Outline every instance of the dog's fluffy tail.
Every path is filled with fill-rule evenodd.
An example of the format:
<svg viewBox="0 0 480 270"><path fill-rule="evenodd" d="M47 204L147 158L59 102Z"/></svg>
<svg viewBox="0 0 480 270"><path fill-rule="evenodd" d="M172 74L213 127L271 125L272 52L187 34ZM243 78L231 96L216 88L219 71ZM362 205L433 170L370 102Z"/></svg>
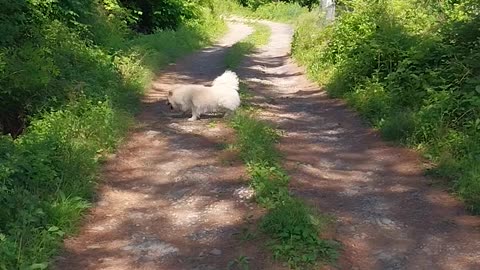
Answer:
<svg viewBox="0 0 480 270"><path fill-rule="evenodd" d="M212 87L216 88L217 89L223 89L223 91L227 90L228 91L238 91L239 89L239 80L237 74L229 70L226 70L222 75L216 78L213 82Z"/></svg>

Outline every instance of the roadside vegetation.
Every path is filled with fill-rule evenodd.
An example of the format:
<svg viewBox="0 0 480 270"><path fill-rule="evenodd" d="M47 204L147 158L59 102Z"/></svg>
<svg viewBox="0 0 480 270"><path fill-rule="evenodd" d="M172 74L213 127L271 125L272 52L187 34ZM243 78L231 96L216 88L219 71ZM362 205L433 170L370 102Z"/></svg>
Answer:
<svg viewBox="0 0 480 270"><path fill-rule="evenodd" d="M293 56L298 62L307 67L310 77L323 86L332 96L344 98L372 124L386 138L420 150L435 165L429 172L446 179L453 192L459 196L473 213L480 214L480 2L472 0L439 1L395 0L371 1L353 0L340 2L337 17L334 23L326 25L322 18L312 13L302 15L297 24L293 45Z"/></svg>
<svg viewBox="0 0 480 270"><path fill-rule="evenodd" d="M0 35L0 134L0 180L0 269L48 269L51 257L55 254L64 235L73 232L82 213L90 204L97 179L97 169L105 154L113 150L126 133L138 108L140 98L153 75L161 67L186 53L208 44L226 28L209 7L207 2L167 0L145 1L143 6L136 6L137 1L97 0L37 1L14 1L0 0Z"/></svg>
<svg viewBox="0 0 480 270"><path fill-rule="evenodd" d="M214 0L216 4L215 4L219 12L228 15L234 15L254 19L261 19L285 22L294 23L299 16L309 11L308 7L306 6L300 1L285 2L281 1L238 1L230 0L224 1ZM315 1L304 1L311 3L312 10L314 6Z"/></svg>
<svg viewBox="0 0 480 270"><path fill-rule="evenodd" d="M286 262L292 269L304 269L315 265L319 262L328 263L334 262L337 256L337 244L320 238L322 231L329 225L330 219L318 213L300 200L291 195L288 189L289 177L281 164L281 154L277 150L275 146L279 138L279 132L266 123L256 119L257 108L251 106L249 100L251 96L246 89L246 85L242 84L240 90L243 104L231 120L231 125L236 133L236 140L234 147L239 150L240 156L246 165L250 178L250 184L255 192L255 199L260 205L268 210L266 215L262 219L260 223L260 230L271 238L266 245L271 249L274 258ZM255 48L267 44L270 33L268 26L256 23L254 33L244 40L234 45L226 56L226 63L229 68L234 69L240 64L243 57L252 52Z"/></svg>

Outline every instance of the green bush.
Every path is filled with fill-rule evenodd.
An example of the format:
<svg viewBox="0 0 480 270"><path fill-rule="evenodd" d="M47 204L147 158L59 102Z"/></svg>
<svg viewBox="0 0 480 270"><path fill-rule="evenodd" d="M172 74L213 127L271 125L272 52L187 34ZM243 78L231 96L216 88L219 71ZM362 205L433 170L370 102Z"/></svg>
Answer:
<svg viewBox="0 0 480 270"><path fill-rule="evenodd" d="M46 264L58 245L58 241L67 232L71 232L82 211L89 205L86 199L91 198L99 154L113 148L128 125L128 118L121 113L115 112L109 102L93 102L83 99L56 111L43 114L33 121L26 134L13 141L7 137L0 137L2 148L6 150L1 158L0 177L2 195L0 202L0 233L6 245L0 247L1 260L0 269L16 269L30 266L36 263Z"/></svg>
<svg viewBox="0 0 480 270"><path fill-rule="evenodd" d="M466 200L468 207L476 212L480 209L477 168L480 161L480 18L480 2L471 0L430 2L411 0L406 1L386 0L374 2L361 0L342 1L342 10L334 23L326 25L320 17L308 14L299 19L293 41L293 55L301 63L307 66L308 74L315 80L326 87L331 95L344 98L389 139L393 139L421 149L427 157L438 163L437 174L450 178L459 195ZM314 32L310 26L314 23L322 27Z"/></svg>
<svg viewBox="0 0 480 270"><path fill-rule="evenodd" d="M329 221L324 217L314 215L315 211L305 206L305 204L297 199L290 197L265 215L262 220L261 227L263 231L271 235L273 239L269 244L273 252L275 258L284 258L290 267L294 269L305 269L312 265L316 264L318 260L325 262L334 262L338 256L337 251L337 243L330 241L320 239L318 234Z"/></svg>
<svg viewBox="0 0 480 270"><path fill-rule="evenodd" d="M131 11L133 19L130 24L136 31L144 33L152 33L158 29L166 29L175 30L184 23L193 20L201 18L202 6L211 4L210 0L139 0L118 0Z"/></svg>

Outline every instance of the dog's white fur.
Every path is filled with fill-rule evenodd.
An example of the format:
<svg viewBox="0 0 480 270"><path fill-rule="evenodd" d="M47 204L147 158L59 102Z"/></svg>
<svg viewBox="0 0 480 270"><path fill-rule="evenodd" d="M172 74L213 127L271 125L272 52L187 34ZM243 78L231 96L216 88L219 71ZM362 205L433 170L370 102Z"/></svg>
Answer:
<svg viewBox="0 0 480 270"><path fill-rule="evenodd" d="M201 114L223 111L230 114L240 106L240 98L238 93L239 85L239 80L237 75L233 72L227 69L222 75L218 77L213 81L212 86L197 85L193 84L189 85L181 85L168 92L168 104L174 109L184 112L192 111L192 117L187 120L194 121L200 118Z"/></svg>

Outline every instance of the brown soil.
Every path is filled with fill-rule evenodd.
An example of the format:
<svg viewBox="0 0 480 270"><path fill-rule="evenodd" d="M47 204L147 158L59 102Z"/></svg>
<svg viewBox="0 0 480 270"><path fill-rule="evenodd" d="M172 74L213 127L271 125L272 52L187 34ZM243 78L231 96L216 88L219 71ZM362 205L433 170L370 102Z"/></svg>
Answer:
<svg viewBox="0 0 480 270"><path fill-rule="evenodd" d="M104 166L102 183L98 192L99 198L78 235L66 240L64 250L55 263L55 269L163 269L167 270L194 269L227 269L228 264L241 256L249 257L251 269L284 269L273 261L264 247L265 238L258 234L253 240L243 241L248 235L247 231L256 232L254 225L263 212L250 199L252 192L247 186L243 165L220 147L232 139L231 131L218 119L213 117L190 123L185 118L171 114L165 103L166 92L173 83L209 83L224 70L223 61L227 48L252 32L244 23L230 23L230 31L217 45L189 56L166 69L152 84L136 127L114 157ZM269 44L247 59L238 73L256 94L255 102L264 108L261 117L274 123L286 133L279 146L285 156L285 164L292 176L291 189L322 212L334 215L338 220L332 236L344 245L338 269L480 269L480 219L466 214L461 204L443 191L429 186L430 180L422 176L422 161L415 152L383 144L376 133L366 128L357 115L347 109L341 101L327 98L324 91L307 81L302 70L289 59L292 28L283 24L263 22L272 28L272 36Z"/></svg>

